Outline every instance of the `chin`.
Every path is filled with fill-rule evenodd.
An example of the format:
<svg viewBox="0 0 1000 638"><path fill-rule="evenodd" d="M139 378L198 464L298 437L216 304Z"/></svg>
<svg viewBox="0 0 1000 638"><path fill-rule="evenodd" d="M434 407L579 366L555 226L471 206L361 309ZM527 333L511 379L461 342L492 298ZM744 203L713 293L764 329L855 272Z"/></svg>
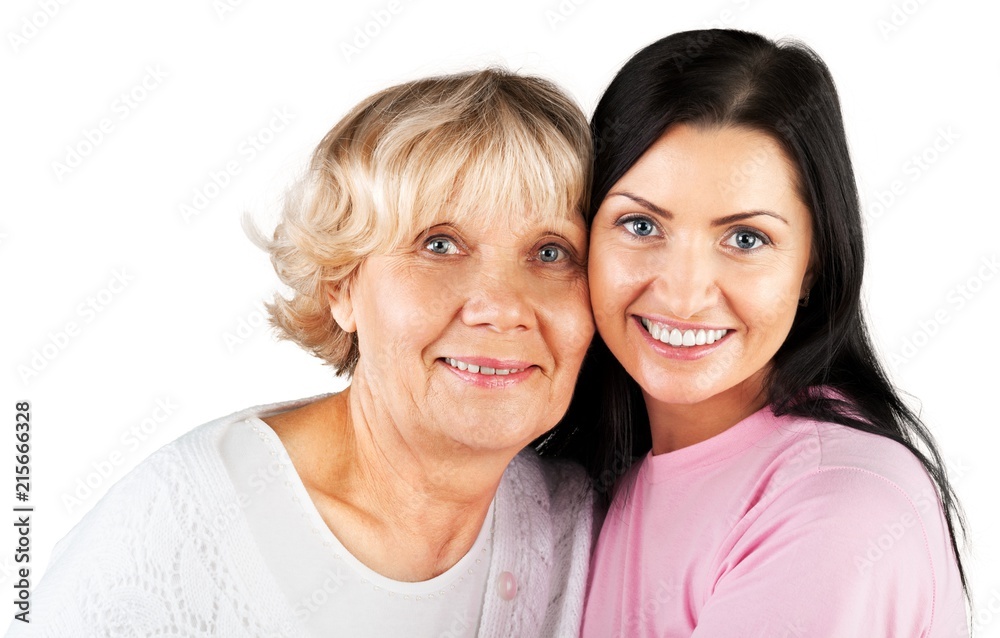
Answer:
<svg viewBox="0 0 1000 638"><path fill-rule="evenodd" d="M675 405L696 405L725 392L733 386L724 379L707 377L707 372L693 372L689 374L674 374L658 371L635 378L647 397L661 403Z"/></svg>
<svg viewBox="0 0 1000 638"><path fill-rule="evenodd" d="M696 405L710 399L719 393L712 389L705 389L690 387L673 387L669 388L658 388L658 392L644 392L648 397L660 403L674 405Z"/></svg>
<svg viewBox="0 0 1000 638"><path fill-rule="evenodd" d="M547 430L547 428L524 428L524 415L513 416L508 420L501 421L495 414L491 414L490 423L481 422L477 425L472 421L472 427L465 427L451 432L451 437L460 445L470 450L474 453L488 453L508 451L518 451L524 447Z"/></svg>

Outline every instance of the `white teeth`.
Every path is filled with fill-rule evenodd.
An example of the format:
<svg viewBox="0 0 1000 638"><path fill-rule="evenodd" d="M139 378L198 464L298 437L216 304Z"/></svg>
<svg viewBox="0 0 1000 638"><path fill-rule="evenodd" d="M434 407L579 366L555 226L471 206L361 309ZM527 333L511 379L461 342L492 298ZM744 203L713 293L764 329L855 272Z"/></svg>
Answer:
<svg viewBox="0 0 1000 638"><path fill-rule="evenodd" d="M647 330L653 338L663 343L676 347L687 347L711 344L723 338L729 332L724 329L705 330L703 329L682 331L676 328L654 322L646 318L640 318L641 323Z"/></svg>
<svg viewBox="0 0 1000 638"><path fill-rule="evenodd" d="M444 361L449 365L463 371L467 371L488 376L505 376L523 371L523 369L498 369L471 364L452 358L445 358Z"/></svg>

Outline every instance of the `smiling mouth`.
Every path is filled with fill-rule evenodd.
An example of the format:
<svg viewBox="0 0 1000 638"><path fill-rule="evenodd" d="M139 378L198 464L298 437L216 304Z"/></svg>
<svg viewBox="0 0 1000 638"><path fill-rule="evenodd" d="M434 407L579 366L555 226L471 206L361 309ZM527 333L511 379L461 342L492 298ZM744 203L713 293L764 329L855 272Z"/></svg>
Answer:
<svg viewBox="0 0 1000 638"><path fill-rule="evenodd" d="M454 358L443 358L442 360L450 366L463 371L486 376L505 376L518 373L523 371L527 368L495 368L468 363Z"/></svg>
<svg viewBox="0 0 1000 638"><path fill-rule="evenodd" d="M639 317L641 324L652 337L662 343L675 347L681 348L699 346L712 344L724 338L729 331L725 329L715 329L681 330L666 324L655 322L643 317Z"/></svg>

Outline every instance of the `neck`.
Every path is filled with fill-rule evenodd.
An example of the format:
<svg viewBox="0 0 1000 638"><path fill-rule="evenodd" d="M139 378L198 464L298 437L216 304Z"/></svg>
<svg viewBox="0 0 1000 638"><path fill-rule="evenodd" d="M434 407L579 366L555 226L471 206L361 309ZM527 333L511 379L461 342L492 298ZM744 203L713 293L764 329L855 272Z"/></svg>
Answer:
<svg viewBox="0 0 1000 638"><path fill-rule="evenodd" d="M328 468L322 496L330 500L335 517L327 521L343 544L360 560L379 573L396 580L422 581L443 573L469 551L478 536L503 473L517 450L481 452L434 439L421 424L394 424L362 378L355 378L350 388L337 397L332 421L341 423L334 445L342 451Z"/></svg>
<svg viewBox="0 0 1000 638"><path fill-rule="evenodd" d="M653 455L668 453L709 439L727 430L763 407L766 403L766 394L759 385L748 380L729 389L696 402L676 403L662 402L643 391L650 424Z"/></svg>

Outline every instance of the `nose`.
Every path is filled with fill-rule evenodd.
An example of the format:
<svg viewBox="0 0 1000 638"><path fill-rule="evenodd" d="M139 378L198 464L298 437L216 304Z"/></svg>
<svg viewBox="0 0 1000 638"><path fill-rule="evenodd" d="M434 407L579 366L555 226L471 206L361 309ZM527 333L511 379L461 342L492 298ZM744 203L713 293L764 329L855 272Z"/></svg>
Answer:
<svg viewBox="0 0 1000 638"><path fill-rule="evenodd" d="M718 274L713 255L708 251L690 243L682 244L678 241L671 249L659 265L659 275L656 280L657 291L666 304L666 309L678 319L690 319L716 304L719 289L717 280Z"/></svg>
<svg viewBox="0 0 1000 638"><path fill-rule="evenodd" d="M530 283L517 265L502 265L493 260L491 263L483 263L473 275L468 278L468 293L461 312L461 319L467 325L473 327L486 327L496 332L506 332L531 329L537 325L531 294Z"/></svg>

